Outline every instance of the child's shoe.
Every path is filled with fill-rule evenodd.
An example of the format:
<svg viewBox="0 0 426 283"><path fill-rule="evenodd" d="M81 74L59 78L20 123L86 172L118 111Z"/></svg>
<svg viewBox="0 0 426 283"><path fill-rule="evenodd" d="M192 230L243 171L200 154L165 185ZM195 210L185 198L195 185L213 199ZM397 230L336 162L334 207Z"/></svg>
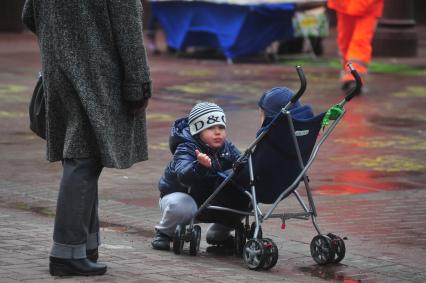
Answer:
<svg viewBox="0 0 426 283"><path fill-rule="evenodd" d="M159 250L169 250L170 248L170 244L171 238L165 234L161 233L160 231L156 230L154 237L151 243L153 248Z"/></svg>
<svg viewBox="0 0 426 283"><path fill-rule="evenodd" d="M229 235L226 239L222 240L209 239L207 238L206 240L208 244L213 245L220 246L226 249L234 249L235 243L235 238L231 235Z"/></svg>

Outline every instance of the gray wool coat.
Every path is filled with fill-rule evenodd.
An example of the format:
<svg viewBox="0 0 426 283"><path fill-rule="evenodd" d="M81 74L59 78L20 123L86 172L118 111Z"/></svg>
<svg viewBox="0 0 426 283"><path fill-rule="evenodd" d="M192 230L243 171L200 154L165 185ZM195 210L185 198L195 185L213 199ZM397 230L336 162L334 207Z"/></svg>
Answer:
<svg viewBox="0 0 426 283"><path fill-rule="evenodd" d="M47 159L52 162L68 158L100 158L104 167L127 168L135 163L148 159L147 144L146 121L145 112L135 116L127 113L127 103L151 97L151 84L150 73L143 41L142 22L143 11L141 0L26 0L22 16L24 24L37 35L41 54L42 70L47 101Z"/></svg>

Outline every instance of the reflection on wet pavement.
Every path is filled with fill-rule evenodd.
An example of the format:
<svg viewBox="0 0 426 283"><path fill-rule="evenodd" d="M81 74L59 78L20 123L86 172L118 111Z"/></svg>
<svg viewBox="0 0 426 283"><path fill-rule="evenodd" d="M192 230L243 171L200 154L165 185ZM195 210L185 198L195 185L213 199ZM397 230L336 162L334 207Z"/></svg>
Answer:
<svg viewBox="0 0 426 283"><path fill-rule="evenodd" d="M351 183L351 180L347 180L347 184L343 183L337 184L334 183L330 185L322 185L314 188L315 194L324 195L345 195L360 194L377 192L382 191L402 190L419 188L420 187L409 183L399 182L379 182L372 180L370 184L364 187L363 185L358 185ZM364 179L360 181L365 181Z"/></svg>
<svg viewBox="0 0 426 283"><path fill-rule="evenodd" d="M426 168L426 163L402 156L394 155L383 155L385 156L370 157L372 158L367 157L351 162L352 165L365 167L376 171L387 172L415 171L424 171Z"/></svg>
<svg viewBox="0 0 426 283"><path fill-rule="evenodd" d="M407 86L405 90L403 91L397 92L392 95L396 97L409 98L426 98L426 87L422 86Z"/></svg>
<svg viewBox="0 0 426 283"><path fill-rule="evenodd" d="M311 276L335 282L352 283L370 283L377 282L367 272L363 272L359 270L351 270L351 268L342 265L330 266L322 266L316 265L318 266L298 267L301 272L310 274ZM353 273L355 275L349 275L349 273Z"/></svg>
<svg viewBox="0 0 426 283"><path fill-rule="evenodd" d="M349 146L359 147L364 148L390 148L405 150L426 150L426 141L422 138L418 137L395 135L390 136L373 136L369 137L363 136L351 138L336 138L333 142L345 144Z"/></svg>
<svg viewBox="0 0 426 283"><path fill-rule="evenodd" d="M382 116L376 115L378 116L374 116L370 117L369 121L380 126L393 127L419 127L423 125L424 123L425 116L421 117L419 117L419 119L407 117L395 116Z"/></svg>

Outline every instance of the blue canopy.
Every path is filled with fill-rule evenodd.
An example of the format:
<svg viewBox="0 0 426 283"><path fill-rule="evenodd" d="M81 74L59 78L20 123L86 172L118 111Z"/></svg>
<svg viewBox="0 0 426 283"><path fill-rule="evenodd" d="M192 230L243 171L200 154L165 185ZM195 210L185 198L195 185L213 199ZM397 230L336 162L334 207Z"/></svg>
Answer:
<svg viewBox="0 0 426 283"><path fill-rule="evenodd" d="M171 2L151 2L153 11L158 18L165 32L168 46L178 49L183 49L189 46L204 46L217 48L222 51L225 56L230 59L254 54L262 50L274 41L293 37L292 17L295 9L295 4L271 4L241 5L221 4L202 2L169 1Z"/></svg>

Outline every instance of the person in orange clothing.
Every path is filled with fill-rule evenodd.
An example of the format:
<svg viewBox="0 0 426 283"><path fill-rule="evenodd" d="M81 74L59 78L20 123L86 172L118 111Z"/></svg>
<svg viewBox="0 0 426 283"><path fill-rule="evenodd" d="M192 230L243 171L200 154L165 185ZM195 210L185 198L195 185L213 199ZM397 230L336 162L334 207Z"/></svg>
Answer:
<svg viewBox="0 0 426 283"><path fill-rule="evenodd" d="M384 0L328 0L327 4L328 8L335 10L337 17L337 44L342 57L342 73L341 77L342 83L342 90L346 91L353 88L355 84L354 79L347 67L347 63L351 63L359 73L363 82L367 73L369 62L370 64L372 53L372 40L377 24L378 18L382 16Z"/></svg>

